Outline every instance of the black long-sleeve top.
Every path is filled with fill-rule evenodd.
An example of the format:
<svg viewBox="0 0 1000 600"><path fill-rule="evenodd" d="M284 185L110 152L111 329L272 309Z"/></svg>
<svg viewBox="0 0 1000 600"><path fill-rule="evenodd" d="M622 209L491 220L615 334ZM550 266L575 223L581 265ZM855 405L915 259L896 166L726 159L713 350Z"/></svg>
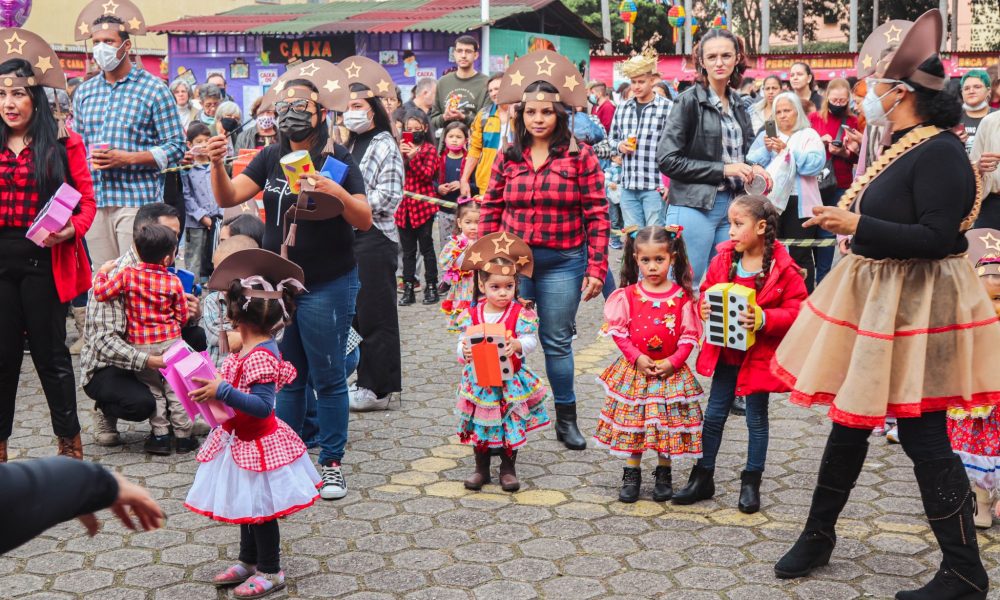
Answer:
<svg viewBox="0 0 1000 600"><path fill-rule="evenodd" d="M64 457L53 457L41 459L0 464L0 555L20 546L54 525L110 506L118 496L118 483L109 471L98 465Z"/></svg>
<svg viewBox="0 0 1000 600"><path fill-rule="evenodd" d="M861 218L851 246L853 253L873 259L898 258L938 259L967 251L967 241L959 229L960 223L971 210L975 197L976 183L965 148L955 135L945 132L928 140L898 159L868 186L861 199ZM909 131L905 130L894 135L894 142Z"/></svg>

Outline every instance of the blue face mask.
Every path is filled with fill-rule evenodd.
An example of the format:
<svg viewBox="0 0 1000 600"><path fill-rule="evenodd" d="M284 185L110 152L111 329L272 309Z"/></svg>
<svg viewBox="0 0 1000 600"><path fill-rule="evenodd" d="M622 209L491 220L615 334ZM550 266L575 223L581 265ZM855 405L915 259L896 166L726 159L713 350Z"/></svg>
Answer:
<svg viewBox="0 0 1000 600"><path fill-rule="evenodd" d="M591 104L596 106L598 104L598 100L596 96L597 95L591 94L589 95L588 96L588 100Z"/></svg>

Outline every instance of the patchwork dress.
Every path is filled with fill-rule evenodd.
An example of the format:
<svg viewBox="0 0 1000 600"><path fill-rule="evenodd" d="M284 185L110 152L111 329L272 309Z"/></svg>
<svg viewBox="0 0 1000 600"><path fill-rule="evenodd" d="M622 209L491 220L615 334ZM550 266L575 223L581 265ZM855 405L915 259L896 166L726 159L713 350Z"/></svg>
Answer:
<svg viewBox="0 0 1000 600"><path fill-rule="evenodd" d="M196 455L200 464L185 502L187 509L218 521L239 524L258 524L297 512L312 505L318 497L317 487L321 480L300 438L288 425L276 417L273 411L263 419L236 410L236 415L211 432ZM234 353L225 358L222 369L222 377L241 392L249 393L252 385L273 383L277 390L293 381L297 374L291 363L280 359L276 343L272 340L256 347L242 357Z"/></svg>
<svg viewBox="0 0 1000 600"><path fill-rule="evenodd" d="M538 324L537 315L516 302L512 302L503 313L484 314L485 302L461 312L455 324L464 332L467 327L484 323L503 323L511 337L522 343L522 356L516 356L512 362L514 374L502 387L480 387L476 382L473 364L468 361L464 366L459 387L456 414L459 419L457 430L460 440L483 450L492 449L516 450L525 444L527 432L547 425L550 421L545 408L545 401L552 398L549 390L523 361L523 354L528 354L538 346L537 334ZM462 339L457 349L461 357Z"/></svg>
<svg viewBox="0 0 1000 600"><path fill-rule="evenodd" d="M676 284L665 293L651 293L639 283L615 291L607 300L602 334L612 337L623 353L598 379L607 393L595 436L597 444L610 450L612 454L626 457L649 450L666 457L688 456L702 457L702 411L699 403L703 396L702 388L685 362L691 351L698 345L701 333L701 322L695 313L695 304L685 291ZM643 354L656 361L669 361L675 372L668 377L647 377L636 368L636 361Z"/></svg>
<svg viewBox="0 0 1000 600"><path fill-rule="evenodd" d="M470 240L463 234L459 233L448 241L443 248L439 256L439 263L442 274L442 281L452 285L441 304L441 309L448 317L448 331L454 333L460 331L457 321L462 312L470 307L475 284L475 271L463 271L459 269L465 249L471 244Z"/></svg>

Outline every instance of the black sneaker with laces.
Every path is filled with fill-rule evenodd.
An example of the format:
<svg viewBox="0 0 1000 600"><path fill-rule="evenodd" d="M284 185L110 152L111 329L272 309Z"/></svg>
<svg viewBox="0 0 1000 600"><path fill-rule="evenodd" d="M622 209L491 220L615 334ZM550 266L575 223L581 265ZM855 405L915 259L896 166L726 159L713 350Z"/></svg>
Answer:
<svg viewBox="0 0 1000 600"><path fill-rule="evenodd" d="M199 443L196 437L192 435L192 436L185 438L176 437L176 452L179 454L189 453L198 449L199 447Z"/></svg>
<svg viewBox="0 0 1000 600"><path fill-rule="evenodd" d="M340 499L346 496L347 492L347 487L340 463L332 461L327 465L322 466L321 471L322 484L320 490L320 497L326 500L331 500Z"/></svg>
<svg viewBox="0 0 1000 600"><path fill-rule="evenodd" d="M151 433L144 442L144 451L149 454L164 456L169 456L172 452L172 437L168 434L157 436Z"/></svg>

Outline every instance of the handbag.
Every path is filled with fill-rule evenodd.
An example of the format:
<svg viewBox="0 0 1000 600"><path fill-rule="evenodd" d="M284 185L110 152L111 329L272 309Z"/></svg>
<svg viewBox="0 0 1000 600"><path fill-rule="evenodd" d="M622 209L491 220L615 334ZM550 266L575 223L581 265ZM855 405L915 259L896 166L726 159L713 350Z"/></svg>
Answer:
<svg viewBox="0 0 1000 600"><path fill-rule="evenodd" d="M837 185L837 181L834 166L834 156L831 155L827 160L822 175L818 179L818 185L821 193L833 190ZM846 118L843 118L834 141L841 141L846 123Z"/></svg>

